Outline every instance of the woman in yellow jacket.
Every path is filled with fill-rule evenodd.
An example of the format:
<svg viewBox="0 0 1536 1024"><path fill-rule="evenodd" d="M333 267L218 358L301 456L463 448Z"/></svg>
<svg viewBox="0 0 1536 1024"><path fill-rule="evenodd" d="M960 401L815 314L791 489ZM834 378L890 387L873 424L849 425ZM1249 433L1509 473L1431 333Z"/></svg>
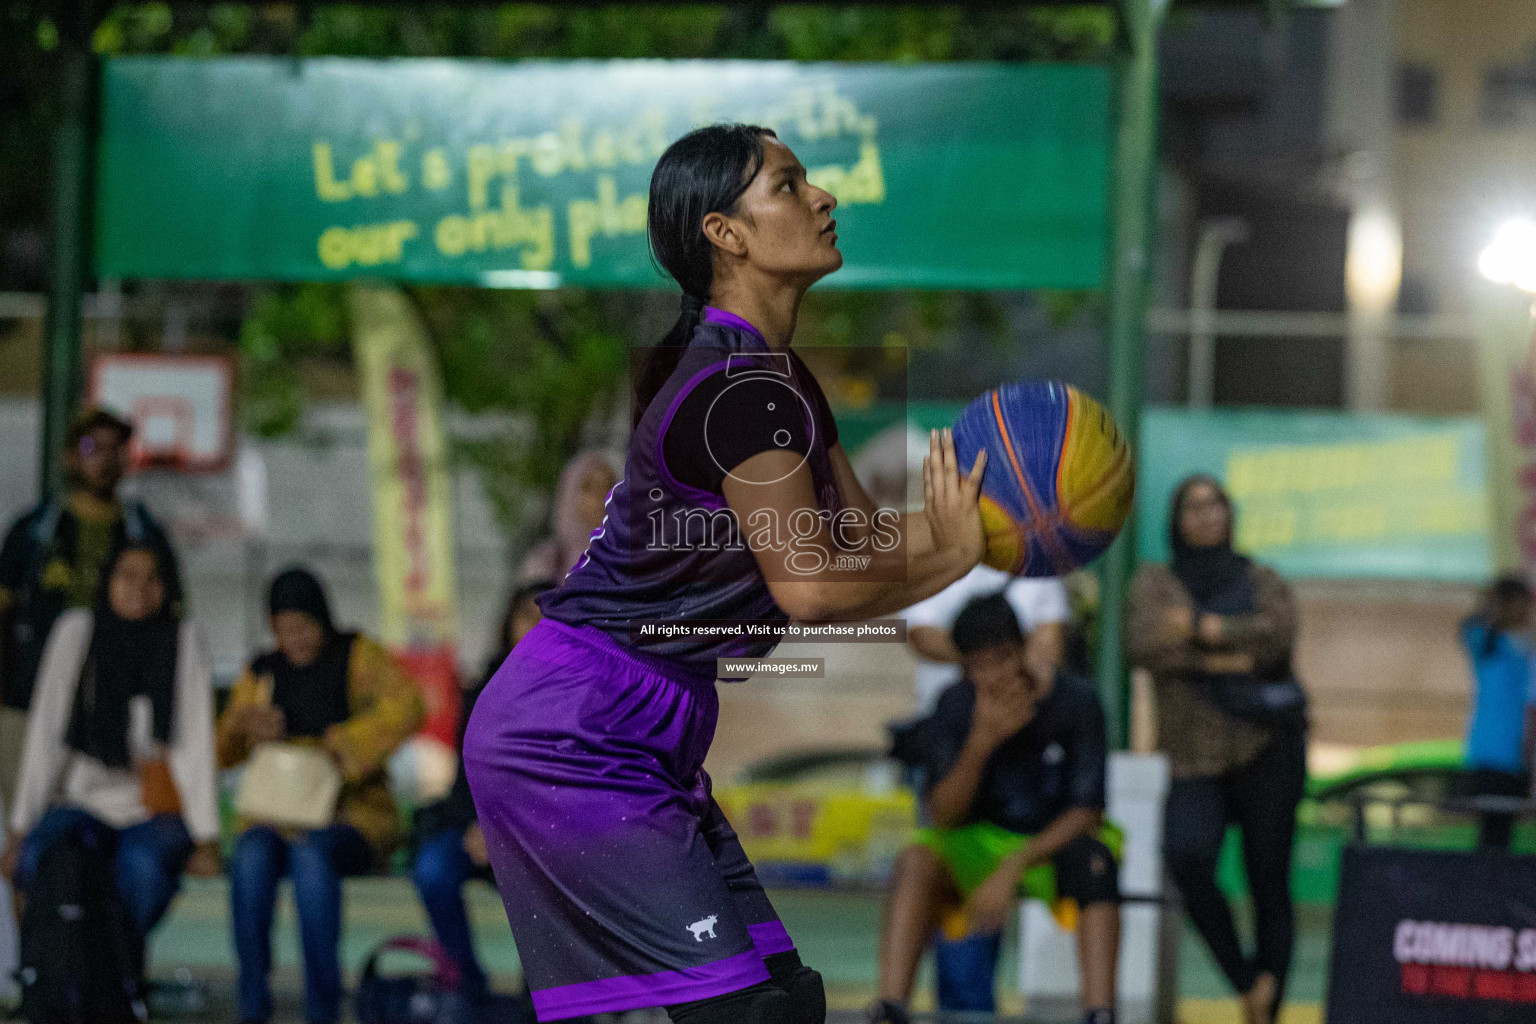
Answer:
<svg viewBox="0 0 1536 1024"><path fill-rule="evenodd" d="M292 875L305 972L306 1017L309 1024L332 1024L338 1019L342 994L339 955L342 876L362 873L381 862L402 839L400 816L387 787L384 769L387 757L420 726L425 711L418 687L377 643L361 635L336 630L322 585L310 571L294 568L279 574L271 586L269 605L275 649L256 658L238 680L217 726L217 752L221 768L239 765L262 743L282 741L322 747L334 759L343 782L334 823L323 828L301 831L245 822L230 863L232 917L239 968L239 1009L242 1022L267 1022L272 1013L269 979L271 952L270 935L278 883L285 873Z"/></svg>

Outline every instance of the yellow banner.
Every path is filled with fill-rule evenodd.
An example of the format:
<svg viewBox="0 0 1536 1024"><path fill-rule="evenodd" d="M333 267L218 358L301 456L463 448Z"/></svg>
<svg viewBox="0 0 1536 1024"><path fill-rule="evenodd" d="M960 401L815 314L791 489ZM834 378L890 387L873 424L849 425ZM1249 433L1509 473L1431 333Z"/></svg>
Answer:
<svg viewBox="0 0 1536 1024"><path fill-rule="evenodd" d="M369 423L369 453L374 509L374 557L380 609L379 636L421 686L428 713L423 732L451 748L456 742L460 701L457 682L455 589L447 449L441 418L441 384L420 314L402 291L395 287L355 284L348 287L355 360Z"/></svg>
<svg viewBox="0 0 1536 1024"><path fill-rule="evenodd" d="M348 287L355 357L369 424L369 456L374 498L375 565L379 587L381 639L390 646L412 650L453 643L456 633L454 572L446 443L441 421L441 386L420 315L401 290L387 286L355 285Z"/></svg>

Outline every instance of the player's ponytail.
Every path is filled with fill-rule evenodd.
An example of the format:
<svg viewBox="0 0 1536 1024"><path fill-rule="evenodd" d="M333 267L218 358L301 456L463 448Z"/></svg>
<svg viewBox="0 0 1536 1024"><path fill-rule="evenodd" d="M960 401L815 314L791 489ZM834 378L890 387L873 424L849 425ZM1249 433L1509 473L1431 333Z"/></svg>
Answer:
<svg viewBox="0 0 1536 1024"><path fill-rule="evenodd" d="M730 215L764 162L763 137L775 135L769 128L738 124L701 127L674 142L661 156L651 178L648 209L648 236L653 260L681 286L683 293L679 318L636 379L632 420L636 423L674 370L691 339L713 285L714 250L702 229L703 218L713 211Z"/></svg>

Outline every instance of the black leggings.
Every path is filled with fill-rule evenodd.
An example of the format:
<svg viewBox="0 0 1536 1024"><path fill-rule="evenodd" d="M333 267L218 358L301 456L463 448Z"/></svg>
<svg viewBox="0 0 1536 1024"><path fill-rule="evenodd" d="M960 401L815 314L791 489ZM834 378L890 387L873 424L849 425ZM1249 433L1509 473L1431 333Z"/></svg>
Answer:
<svg viewBox="0 0 1536 1024"><path fill-rule="evenodd" d="M826 1024L826 1003L823 983L819 973L803 965L795 950L764 956L764 964L770 972L771 980L737 991L688 1003L669 1005L665 1007L673 1024Z"/></svg>
<svg viewBox="0 0 1536 1024"><path fill-rule="evenodd" d="M1259 973L1272 973L1278 983L1275 1008L1280 1004L1291 959L1294 936L1294 914L1290 888L1290 874L1297 810L1305 783L1306 734L1295 730L1276 740L1252 762L1223 776L1173 780L1169 794L1165 819L1165 861L1180 891L1186 912L1234 989L1245 994ZM1229 904L1215 882L1219 855L1228 824L1235 823L1241 831L1243 857L1256 919L1256 952L1251 960L1243 954Z"/></svg>

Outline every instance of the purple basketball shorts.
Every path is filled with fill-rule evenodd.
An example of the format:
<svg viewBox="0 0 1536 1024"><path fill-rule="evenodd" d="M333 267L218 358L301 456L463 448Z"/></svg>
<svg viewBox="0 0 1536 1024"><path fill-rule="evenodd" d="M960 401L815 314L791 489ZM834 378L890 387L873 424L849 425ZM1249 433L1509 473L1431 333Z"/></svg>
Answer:
<svg viewBox="0 0 1536 1024"><path fill-rule="evenodd" d="M464 741L465 767L497 882L540 1021L686 1002L723 995L769 979L762 957L794 948L729 823L712 797L703 764L718 718L718 700L713 679L621 646L600 631L544 619L513 651L477 701Z"/></svg>

